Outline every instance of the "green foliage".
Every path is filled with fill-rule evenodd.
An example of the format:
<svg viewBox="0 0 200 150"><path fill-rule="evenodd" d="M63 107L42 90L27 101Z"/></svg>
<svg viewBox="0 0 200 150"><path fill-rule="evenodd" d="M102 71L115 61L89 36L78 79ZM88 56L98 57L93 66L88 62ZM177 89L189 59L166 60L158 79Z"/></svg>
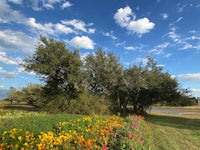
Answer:
<svg viewBox="0 0 200 150"><path fill-rule="evenodd" d="M111 100L112 106L115 107L119 108L119 93L120 93L119 89L122 83L122 73L123 69L117 57L111 53L107 54L100 49L93 55L88 55L86 58L85 69L86 67L86 73L87 87L90 91L95 93L99 95L104 95L107 99Z"/></svg>
<svg viewBox="0 0 200 150"><path fill-rule="evenodd" d="M197 99L188 97L188 96L181 95L177 100L171 101L168 102L168 100L165 104L165 105L170 106L192 106L197 105L198 102Z"/></svg>
<svg viewBox="0 0 200 150"><path fill-rule="evenodd" d="M39 99L43 108L48 111L53 113L60 112L69 112L83 114L95 114L97 109L101 114L106 108L103 106L107 105L109 109L111 105L113 110L120 112L126 111L128 103L132 105L132 112L139 114L143 113L150 106L160 101L168 101L175 98L180 94L178 86L178 82L167 73L163 73L162 68L157 66L156 62L149 56L147 56L147 64L134 65L124 69L122 65L119 63L119 59L114 54L110 53L107 54L100 49L96 51L96 53L87 56L84 62L84 66L80 59L80 56L77 51L72 51L68 50L63 42L58 42L51 38L47 39L46 37L41 36L40 42L36 48L36 52L33 56L26 59L23 65L27 71L33 71L42 77L42 78L45 83L42 94ZM88 90L95 95L86 94L85 89ZM94 95L100 96L102 98L96 98ZM97 105L101 106L102 112L97 106ZM106 103L109 99L109 105Z"/></svg>
<svg viewBox="0 0 200 150"><path fill-rule="evenodd" d="M8 95L8 98L5 100L10 101L10 102L12 105L14 101L15 102L17 100L17 96L16 92L17 92L16 88L12 87L10 87Z"/></svg>
<svg viewBox="0 0 200 150"><path fill-rule="evenodd" d="M67 110L69 107L69 102L71 99L64 95L60 94L55 94L51 96L47 96L45 95L43 102L42 100L43 104L42 109L47 112L54 114L58 113L62 113L67 112Z"/></svg>
<svg viewBox="0 0 200 150"><path fill-rule="evenodd" d="M104 98L94 94L90 93L86 90L84 90L79 96L77 99L72 100L69 107L68 108L67 112L70 113L74 114L91 115L96 115L94 114L102 115L109 114L110 112L109 107L110 109L110 103L105 99Z"/></svg>
<svg viewBox="0 0 200 150"><path fill-rule="evenodd" d="M140 114L144 113L145 109L158 102L164 100L168 101L172 99L174 99L179 95L178 88L178 84L176 80L177 79L172 78L168 73L164 73L162 72L162 68L157 66L156 62L150 57L147 57L148 61L147 64L146 64L142 66L142 63L139 67L135 66L135 65L129 68L124 70L125 93L125 97L133 107L132 111L135 113ZM124 100L122 99L122 101L126 101Z"/></svg>
<svg viewBox="0 0 200 150"><path fill-rule="evenodd" d="M77 92L77 82L79 78L78 76L80 71L81 64L80 57L77 51L72 52L68 50L63 42L58 42L51 38L47 39L46 37L41 36L40 41L40 42L36 48L36 52L33 56L26 59L25 58L25 62L23 65L27 71L33 71L39 75L44 81L46 83L45 88L46 92L47 92L52 95L57 93L61 91L66 93L70 96L72 97L76 96Z"/></svg>

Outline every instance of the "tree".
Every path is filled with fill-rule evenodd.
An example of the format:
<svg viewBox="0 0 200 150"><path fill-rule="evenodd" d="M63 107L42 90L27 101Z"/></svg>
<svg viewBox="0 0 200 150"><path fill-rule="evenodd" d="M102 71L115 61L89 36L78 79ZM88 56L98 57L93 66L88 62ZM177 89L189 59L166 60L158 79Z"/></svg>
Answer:
<svg viewBox="0 0 200 150"><path fill-rule="evenodd" d="M11 104L13 104L13 102L17 101L17 93L16 95L17 91L16 88L12 87L10 87L8 94L8 99L6 100L10 101Z"/></svg>
<svg viewBox="0 0 200 150"><path fill-rule="evenodd" d="M113 103L113 107L114 106L120 107L119 96L119 87L120 83L122 80L122 67L119 62L119 59L111 53L109 53L107 54L100 49L93 55L89 55L86 57L85 66L86 70L87 86L90 91L95 93L99 95L103 95L107 98L111 99Z"/></svg>
<svg viewBox="0 0 200 150"><path fill-rule="evenodd" d="M68 50L63 42L58 42L51 38L48 38L41 36L40 41L37 46L34 55L25 59L25 63L23 65L26 71L33 71L40 76L42 80L46 83L44 87L44 92L45 92L47 97L48 97L44 103L48 103L49 100L56 101L55 97L59 95L64 95L62 96L73 98L77 96L78 89L78 85L77 85L79 77L80 69L81 65L82 65L78 51L73 51Z"/></svg>
<svg viewBox="0 0 200 150"><path fill-rule="evenodd" d="M31 84L31 82L28 86L23 88L21 92L23 95L24 102L25 100L27 103L37 107L40 107L42 98L43 87L39 84Z"/></svg>
<svg viewBox="0 0 200 150"><path fill-rule="evenodd" d="M129 68L124 71L124 76L126 88L126 95L128 100L133 106L133 112L141 114L146 109L152 105L164 100L167 101L174 99L174 101L179 94L180 94L178 90L178 83L175 78L172 78L167 72L165 73L162 72L162 68L157 66L156 62L150 57L148 55L147 59L148 61L146 65L142 66L142 64L141 64L137 67L135 65Z"/></svg>

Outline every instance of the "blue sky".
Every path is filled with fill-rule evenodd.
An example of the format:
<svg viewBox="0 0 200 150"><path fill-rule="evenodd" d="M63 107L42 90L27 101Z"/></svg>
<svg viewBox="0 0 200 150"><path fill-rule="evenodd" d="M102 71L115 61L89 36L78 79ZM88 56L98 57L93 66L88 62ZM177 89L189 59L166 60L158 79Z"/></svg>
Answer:
<svg viewBox="0 0 200 150"><path fill-rule="evenodd" d="M156 60L159 65L164 67L164 71L168 71L172 76L176 77L183 88L188 88L192 91L194 96L200 96L200 18L200 0L133 0L73 0L69 1L65 0L1 0L0 11L0 97L12 86L17 88L21 88L31 83L40 83L39 79L33 72L29 73L25 72L23 67L19 65L25 57L30 56L34 53L36 45L39 39L39 34L47 36L66 43L67 48L71 50L79 49L82 58L95 51L100 48L107 52L113 52L116 56L120 57L120 62L126 67L132 64L136 64L141 61L145 63L147 54Z"/></svg>

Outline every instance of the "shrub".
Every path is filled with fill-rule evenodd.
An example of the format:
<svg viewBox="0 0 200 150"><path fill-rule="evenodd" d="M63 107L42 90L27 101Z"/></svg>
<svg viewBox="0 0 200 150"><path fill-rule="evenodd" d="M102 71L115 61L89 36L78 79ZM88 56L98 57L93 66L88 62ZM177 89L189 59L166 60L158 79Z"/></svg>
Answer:
<svg viewBox="0 0 200 150"><path fill-rule="evenodd" d="M69 113L77 114L88 115L92 115L99 114L97 115L109 114L110 112L109 110L110 106L109 102L104 99L105 98L99 97L101 96L94 95L90 93L86 90L84 90L83 93L80 94L78 98L71 101L67 111Z"/></svg>

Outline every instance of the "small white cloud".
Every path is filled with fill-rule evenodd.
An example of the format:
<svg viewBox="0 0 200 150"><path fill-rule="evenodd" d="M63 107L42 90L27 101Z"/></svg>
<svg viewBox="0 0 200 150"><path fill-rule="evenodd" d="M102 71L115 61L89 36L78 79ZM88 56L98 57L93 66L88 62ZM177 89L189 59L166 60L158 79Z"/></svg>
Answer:
<svg viewBox="0 0 200 150"><path fill-rule="evenodd" d="M8 1L13 3L16 4L22 5L22 0L8 0Z"/></svg>
<svg viewBox="0 0 200 150"><path fill-rule="evenodd" d="M141 18L143 19L139 19L135 21L131 21L128 26L127 29L131 31L140 35L145 34L143 33L147 33L152 29L153 29L155 24L151 22L150 22L148 18Z"/></svg>
<svg viewBox="0 0 200 150"><path fill-rule="evenodd" d="M186 6L187 8L187 4L183 4L183 5L179 3L177 5L177 12L182 13L185 8Z"/></svg>
<svg viewBox="0 0 200 150"><path fill-rule="evenodd" d="M125 28L131 32L134 33L138 34L140 36L145 33L147 33L152 29L153 29L155 25L154 23L149 21L149 19L145 17L146 18L143 18L136 20L136 16L134 12L132 12L132 9L128 6L124 7L126 8L122 8L118 9L114 16L114 18L116 22L120 27Z"/></svg>
<svg viewBox="0 0 200 150"><path fill-rule="evenodd" d="M73 4L68 1L67 1L63 3L61 7L63 9L67 8L72 6Z"/></svg>
<svg viewBox="0 0 200 150"><path fill-rule="evenodd" d="M128 47L124 47L124 49L129 50L135 50L136 48L132 46L126 46Z"/></svg>
<svg viewBox="0 0 200 150"><path fill-rule="evenodd" d="M188 74L181 74L177 75L177 78L182 81L200 81L200 73L193 73L195 74L190 73Z"/></svg>
<svg viewBox="0 0 200 150"><path fill-rule="evenodd" d="M85 32L92 33L94 33L95 29L91 28L87 29L87 27L92 25L94 25L90 23L88 24L87 24L81 20L74 19L72 20L62 20L61 23L67 26L71 26L75 29L74 30Z"/></svg>
<svg viewBox="0 0 200 150"><path fill-rule="evenodd" d="M55 29L61 32L62 33L68 34L71 33L75 33L75 31L74 31L70 28L65 26L65 25L58 23L55 25Z"/></svg>
<svg viewBox="0 0 200 150"><path fill-rule="evenodd" d="M168 14L164 13L161 14L161 15L164 21L165 20L168 18Z"/></svg>
<svg viewBox="0 0 200 150"><path fill-rule="evenodd" d="M9 72L5 70L1 67L0 68L0 75L2 75L6 78L14 78L16 74L15 72Z"/></svg>
<svg viewBox="0 0 200 150"><path fill-rule="evenodd" d="M179 17L176 21L176 22L180 22L183 18L184 17Z"/></svg>
<svg viewBox="0 0 200 150"><path fill-rule="evenodd" d="M109 31L111 32L102 32L103 35L111 38L114 40L118 39L117 38L117 37L113 35L113 31Z"/></svg>
<svg viewBox="0 0 200 150"><path fill-rule="evenodd" d="M54 4L61 3L62 0L48 0L45 2L43 2L43 7L45 7L47 9L54 9Z"/></svg>
<svg viewBox="0 0 200 150"><path fill-rule="evenodd" d="M75 37L69 41L69 44L74 47L80 49L78 48L89 49L94 49L94 47L95 43L90 38L86 36L80 36L82 37L77 36Z"/></svg>

